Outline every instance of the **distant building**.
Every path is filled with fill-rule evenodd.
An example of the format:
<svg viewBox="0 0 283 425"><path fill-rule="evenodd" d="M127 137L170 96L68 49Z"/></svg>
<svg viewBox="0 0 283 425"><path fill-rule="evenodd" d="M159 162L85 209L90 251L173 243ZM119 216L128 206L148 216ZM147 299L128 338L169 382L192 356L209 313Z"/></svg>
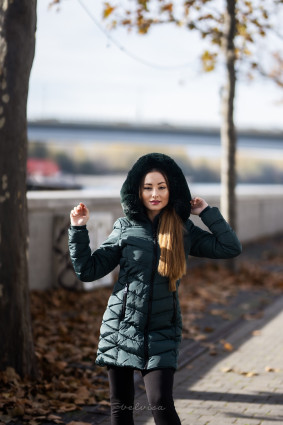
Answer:
<svg viewBox="0 0 283 425"><path fill-rule="evenodd" d="M60 169L57 163L51 160L47 159L46 159L29 158L27 162L27 172L28 176L46 176L44 177L56 176L60 173Z"/></svg>
<svg viewBox="0 0 283 425"><path fill-rule="evenodd" d="M27 161L27 190L73 190L80 189L83 187L75 181L74 175L62 173L59 166L56 162L49 159L33 158L29 158Z"/></svg>

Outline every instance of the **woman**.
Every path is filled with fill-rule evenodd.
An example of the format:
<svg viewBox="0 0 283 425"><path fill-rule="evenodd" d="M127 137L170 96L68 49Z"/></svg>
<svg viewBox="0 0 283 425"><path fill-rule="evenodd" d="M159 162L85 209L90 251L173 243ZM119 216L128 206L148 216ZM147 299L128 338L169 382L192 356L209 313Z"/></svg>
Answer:
<svg viewBox="0 0 283 425"><path fill-rule="evenodd" d="M213 258L230 258L240 254L241 246L234 232L224 219L217 208L212 208L201 198L192 199L186 180L179 166L169 156L153 153L141 157L129 172L121 190L121 202L125 216L116 221L113 231L106 241L96 251L91 254L86 226L89 216L89 210L81 203L70 212L71 226L69 230L69 249L75 272L81 281L91 281L101 278L120 264L120 270L118 280L115 285L102 320L96 363L102 366L107 366L110 386L111 416L112 425L133 425L134 388L133 377L134 369L141 370L150 407L157 425L180 424L180 420L176 412L172 394L174 373L177 367L178 349L181 339L182 324L178 293L179 280L185 272L188 255ZM190 213L198 215L211 232L205 231L194 225L189 219Z"/></svg>

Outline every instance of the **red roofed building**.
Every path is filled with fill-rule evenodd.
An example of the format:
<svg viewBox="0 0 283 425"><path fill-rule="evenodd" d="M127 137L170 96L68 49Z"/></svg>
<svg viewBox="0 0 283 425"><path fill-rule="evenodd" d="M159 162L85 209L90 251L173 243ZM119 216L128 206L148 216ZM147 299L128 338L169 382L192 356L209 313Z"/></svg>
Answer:
<svg viewBox="0 0 283 425"><path fill-rule="evenodd" d="M29 158L27 162L27 174L30 176L57 176L60 171L58 164L52 160L46 159Z"/></svg>

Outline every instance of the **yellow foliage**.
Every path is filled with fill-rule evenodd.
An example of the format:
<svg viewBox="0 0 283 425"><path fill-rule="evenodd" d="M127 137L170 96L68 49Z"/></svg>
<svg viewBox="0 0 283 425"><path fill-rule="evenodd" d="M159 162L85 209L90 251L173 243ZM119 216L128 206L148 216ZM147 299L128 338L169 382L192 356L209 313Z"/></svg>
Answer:
<svg viewBox="0 0 283 425"><path fill-rule="evenodd" d="M246 36L247 34L247 27L246 25L242 23L238 23L237 28L238 34L242 36Z"/></svg>
<svg viewBox="0 0 283 425"><path fill-rule="evenodd" d="M115 9L115 7L111 6L107 1L105 4L105 7L103 11L103 17L104 19L108 18L111 13L112 15L112 13Z"/></svg>
<svg viewBox="0 0 283 425"><path fill-rule="evenodd" d="M248 56L251 56L252 54L252 52L247 48L246 47L243 51L244 54Z"/></svg>
<svg viewBox="0 0 283 425"><path fill-rule="evenodd" d="M125 19L122 21L122 25L131 25L132 23L131 19Z"/></svg>
<svg viewBox="0 0 283 425"><path fill-rule="evenodd" d="M148 0L138 0L138 4L145 10L148 11L148 7L147 6Z"/></svg>
<svg viewBox="0 0 283 425"><path fill-rule="evenodd" d="M217 55L216 53L212 53L206 50L202 55L201 58L204 72L210 72L214 70L215 68L216 61L217 57Z"/></svg>
<svg viewBox="0 0 283 425"><path fill-rule="evenodd" d="M141 25L138 28L138 33L141 34L146 34L148 32L150 25L151 24L145 24L145 23Z"/></svg>
<svg viewBox="0 0 283 425"><path fill-rule="evenodd" d="M169 4L166 4L161 7L161 11L163 12L164 11L169 11L167 12L172 13L173 11L173 4L171 3L167 3Z"/></svg>

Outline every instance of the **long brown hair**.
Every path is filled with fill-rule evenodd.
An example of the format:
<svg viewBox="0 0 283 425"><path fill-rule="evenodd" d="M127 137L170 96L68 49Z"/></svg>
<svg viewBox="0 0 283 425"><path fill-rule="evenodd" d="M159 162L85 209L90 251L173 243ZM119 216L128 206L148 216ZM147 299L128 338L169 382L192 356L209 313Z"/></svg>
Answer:
<svg viewBox="0 0 283 425"><path fill-rule="evenodd" d="M160 257L158 267L159 274L169 278L169 290L173 292L176 290L176 281L182 277L186 272L186 259L184 249L184 240L183 242L184 229L183 222L176 212L173 206L168 205L163 209L160 220L158 230L158 240L160 248ZM145 177L149 172L158 172L162 174L169 190L169 198L170 196L170 188L168 179L166 175L162 170L154 168L146 173L140 184L140 199Z"/></svg>
<svg viewBox="0 0 283 425"><path fill-rule="evenodd" d="M174 207L166 207L162 213L159 226L158 238L160 249L160 257L158 267L158 271L161 275L169 278L169 291L176 291L176 281L184 275L186 271L186 259L184 249L183 234L184 236L184 227L182 221L175 211Z"/></svg>

